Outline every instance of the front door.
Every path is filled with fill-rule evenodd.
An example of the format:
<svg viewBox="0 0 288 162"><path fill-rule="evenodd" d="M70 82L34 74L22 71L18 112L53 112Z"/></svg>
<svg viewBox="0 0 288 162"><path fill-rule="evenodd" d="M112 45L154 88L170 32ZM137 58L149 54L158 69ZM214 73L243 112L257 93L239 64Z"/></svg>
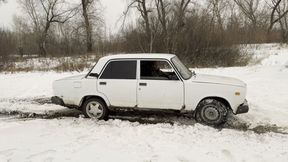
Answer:
<svg viewBox="0 0 288 162"><path fill-rule="evenodd" d="M136 77L137 65L137 61L135 60L115 60L109 62L100 75L97 84L98 91L102 93L107 97L110 102L111 106L124 107L135 107L137 103L136 102L136 92L137 82Z"/></svg>
<svg viewBox="0 0 288 162"><path fill-rule="evenodd" d="M164 60L160 60L156 61L152 60L140 60L140 75L139 80L137 86L139 87L137 88L138 98L137 103L139 108L145 108L168 109L174 109L178 110L182 108L184 104L184 90L183 83L177 75L173 69L168 61Z"/></svg>

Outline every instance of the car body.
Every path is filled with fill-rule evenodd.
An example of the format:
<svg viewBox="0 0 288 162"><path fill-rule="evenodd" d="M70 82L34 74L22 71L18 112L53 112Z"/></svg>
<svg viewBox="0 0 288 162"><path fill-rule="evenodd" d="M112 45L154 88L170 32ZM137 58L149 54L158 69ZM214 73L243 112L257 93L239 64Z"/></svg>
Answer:
<svg viewBox="0 0 288 162"><path fill-rule="evenodd" d="M53 86L54 96L51 100L55 103L72 107L77 107L81 108L88 98L96 98L101 101L108 110L116 107L137 109L178 110L182 112L195 112L200 103L204 101L208 103L215 101L220 102L211 105L222 105L223 109L223 116L227 116L228 110L236 114L244 113L248 112L248 107L246 99L246 85L243 81L233 78L219 76L199 74L192 72L178 59L176 55L170 54L121 54L102 57L89 72L88 74L69 77L54 81ZM222 110L216 109L212 110L210 104L204 114L222 113ZM222 123L224 119L221 119L221 122L216 122L216 124ZM209 122L204 121L204 123L209 124ZM215 125L215 122L210 123ZM86 117L93 117L88 115Z"/></svg>

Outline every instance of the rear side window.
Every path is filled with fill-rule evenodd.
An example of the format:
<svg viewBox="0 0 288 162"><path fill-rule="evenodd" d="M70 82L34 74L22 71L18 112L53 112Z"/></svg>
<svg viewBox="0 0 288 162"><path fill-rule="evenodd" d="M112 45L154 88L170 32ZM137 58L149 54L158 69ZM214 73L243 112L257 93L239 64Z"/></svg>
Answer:
<svg viewBox="0 0 288 162"><path fill-rule="evenodd" d="M136 74L137 64L136 60L134 61L113 61L109 63L108 64L104 70L100 78L103 79L136 79Z"/></svg>

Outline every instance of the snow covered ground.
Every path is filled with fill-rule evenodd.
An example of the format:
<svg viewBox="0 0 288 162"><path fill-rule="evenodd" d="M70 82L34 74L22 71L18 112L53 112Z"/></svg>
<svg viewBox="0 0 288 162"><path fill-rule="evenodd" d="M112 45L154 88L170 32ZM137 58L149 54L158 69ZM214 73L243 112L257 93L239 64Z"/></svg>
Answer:
<svg viewBox="0 0 288 162"><path fill-rule="evenodd" d="M53 80L80 73L75 72L71 73L37 72L10 74L0 74L0 115L0 152L0 161L132 161L233 161L288 161L288 47L275 44L267 44L263 45L251 45L242 48L253 55L258 61L246 67L192 69L199 73L214 74L239 78L246 82L248 86L247 98L250 106L249 114L242 114L232 118L232 124L220 129L204 126L184 117L167 117L173 122L155 122L156 124L137 122L128 121L116 116L107 121L99 121L82 118L81 113L51 104L47 100L52 94L51 84ZM143 117L148 121L157 121L157 116ZM6 114L15 114L10 117Z"/></svg>
<svg viewBox="0 0 288 162"><path fill-rule="evenodd" d="M161 161L165 162L184 161L252 161L282 161L284 162L288 160L288 152L287 148L288 140L287 135L268 133L259 135L252 132L243 132L227 129L219 130L197 124L193 125L145 124L133 123L126 121L117 120L101 121L96 121L79 118L70 118L47 120L40 119L24 121L6 118L0 121L0 161L94 161Z"/></svg>

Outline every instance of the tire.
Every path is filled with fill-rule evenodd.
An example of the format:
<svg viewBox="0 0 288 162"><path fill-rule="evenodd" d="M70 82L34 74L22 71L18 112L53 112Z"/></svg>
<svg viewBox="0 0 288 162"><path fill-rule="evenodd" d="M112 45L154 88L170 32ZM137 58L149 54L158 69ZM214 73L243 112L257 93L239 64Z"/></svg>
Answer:
<svg viewBox="0 0 288 162"><path fill-rule="evenodd" d="M227 106L221 102L217 100L213 99L205 99L199 103L196 109L196 111L195 118L197 122L207 125L215 126L219 126L221 124L225 123L227 118L228 110Z"/></svg>
<svg viewBox="0 0 288 162"><path fill-rule="evenodd" d="M88 118L92 118L100 120L104 119L105 120L107 119L109 112L109 111L105 103L101 100L97 98L90 98L83 103L82 107L82 111L85 117Z"/></svg>

